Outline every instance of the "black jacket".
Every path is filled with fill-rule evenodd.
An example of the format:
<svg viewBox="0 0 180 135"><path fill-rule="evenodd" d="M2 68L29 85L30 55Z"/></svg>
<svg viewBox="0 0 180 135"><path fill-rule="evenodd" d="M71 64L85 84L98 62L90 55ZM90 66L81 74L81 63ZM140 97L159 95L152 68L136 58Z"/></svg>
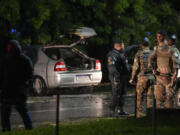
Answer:
<svg viewBox="0 0 180 135"><path fill-rule="evenodd" d="M17 97L17 99L19 95L24 94L25 97L26 95L26 88L23 93L22 90L19 88L25 88L26 85L27 87L32 78L33 74L33 68L31 60L21 52L21 50L17 48L16 47L16 45L12 46L15 47L17 49L12 48L16 51L9 55L3 59L0 69L0 76L1 90L2 90L1 94L6 97Z"/></svg>
<svg viewBox="0 0 180 135"><path fill-rule="evenodd" d="M3 72L1 72L2 82L2 87L4 88L13 87L17 87L21 85L27 85L32 78L33 73L33 69L31 61L28 57L23 54L19 54L21 55L15 56L6 57L3 62L2 69Z"/></svg>
<svg viewBox="0 0 180 135"><path fill-rule="evenodd" d="M119 82L121 78L121 76L127 75L129 71L128 66L128 64L127 55L134 50L138 50L136 49L139 48L139 45L132 45L130 46L129 46L122 51L117 51L119 50L114 49L107 54L108 67L109 75L113 77L114 79L114 81Z"/></svg>

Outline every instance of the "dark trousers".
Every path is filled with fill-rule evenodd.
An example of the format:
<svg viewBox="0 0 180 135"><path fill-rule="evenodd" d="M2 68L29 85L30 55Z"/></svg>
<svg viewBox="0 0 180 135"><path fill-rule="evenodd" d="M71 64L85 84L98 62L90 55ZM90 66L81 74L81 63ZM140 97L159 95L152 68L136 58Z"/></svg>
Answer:
<svg viewBox="0 0 180 135"><path fill-rule="evenodd" d="M18 99L19 100L15 99L14 100L10 99L7 99L3 98L1 102L1 119L2 129L3 133L5 131L10 131L11 129L10 118L12 105L14 105L16 109L19 113L23 120L25 127L25 129L31 129L33 128L32 124L32 120L30 115L28 111L26 100L22 99L24 100Z"/></svg>
<svg viewBox="0 0 180 135"><path fill-rule="evenodd" d="M109 76L110 82L111 80L112 90L112 96L110 108L111 108L114 112L116 108L120 109L120 111L123 111L124 101L124 96L126 92L127 86L127 78L126 76L122 76L121 79L120 83L119 81L118 84L114 84L114 78L113 76Z"/></svg>

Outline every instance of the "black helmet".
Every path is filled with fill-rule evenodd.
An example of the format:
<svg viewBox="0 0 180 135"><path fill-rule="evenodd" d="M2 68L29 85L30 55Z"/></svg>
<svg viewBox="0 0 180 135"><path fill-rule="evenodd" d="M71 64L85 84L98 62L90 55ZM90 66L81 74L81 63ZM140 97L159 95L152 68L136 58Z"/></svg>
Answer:
<svg viewBox="0 0 180 135"><path fill-rule="evenodd" d="M176 35L174 34L170 36L170 39L174 41L178 40L177 39Z"/></svg>
<svg viewBox="0 0 180 135"><path fill-rule="evenodd" d="M148 46L149 44L149 39L146 37L144 37L141 44L145 46Z"/></svg>

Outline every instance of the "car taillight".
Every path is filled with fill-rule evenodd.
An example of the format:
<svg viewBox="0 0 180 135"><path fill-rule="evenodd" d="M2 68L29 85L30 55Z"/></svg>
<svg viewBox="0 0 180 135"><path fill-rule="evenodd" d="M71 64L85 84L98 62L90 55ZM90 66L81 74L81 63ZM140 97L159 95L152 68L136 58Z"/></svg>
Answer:
<svg viewBox="0 0 180 135"><path fill-rule="evenodd" d="M64 62L57 62L54 67L54 71L66 71L66 67Z"/></svg>
<svg viewBox="0 0 180 135"><path fill-rule="evenodd" d="M95 70L101 70L101 64L99 60L96 60L95 66Z"/></svg>

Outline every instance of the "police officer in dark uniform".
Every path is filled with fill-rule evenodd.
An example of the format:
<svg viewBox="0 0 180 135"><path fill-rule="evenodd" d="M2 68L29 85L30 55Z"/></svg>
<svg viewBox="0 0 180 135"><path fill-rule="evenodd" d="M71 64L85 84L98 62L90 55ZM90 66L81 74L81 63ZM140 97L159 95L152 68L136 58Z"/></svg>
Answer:
<svg viewBox="0 0 180 135"><path fill-rule="evenodd" d="M131 52L133 50L135 50L140 47L137 45L128 46L128 47L124 49L124 42L121 40L119 40L114 42L114 46L113 50L108 53L107 55L108 69L109 73L109 77L112 87L112 99L110 107L115 114L122 115L127 115L127 114L123 109L124 102L124 98L123 98L125 94L127 85L127 75L129 71L128 67L127 54Z"/></svg>
<svg viewBox="0 0 180 135"><path fill-rule="evenodd" d="M8 53L7 57L4 58L0 71L0 76L1 96L1 119L2 131L10 131L11 129L10 122L11 106L14 105L16 109L20 114L23 120L26 129L31 129L33 128L32 123L32 121L28 111L26 100L27 100L27 91L31 78L32 80L33 73L33 69L31 61L28 57L24 55L18 41L14 40L12 40L8 43L8 47L7 49Z"/></svg>

